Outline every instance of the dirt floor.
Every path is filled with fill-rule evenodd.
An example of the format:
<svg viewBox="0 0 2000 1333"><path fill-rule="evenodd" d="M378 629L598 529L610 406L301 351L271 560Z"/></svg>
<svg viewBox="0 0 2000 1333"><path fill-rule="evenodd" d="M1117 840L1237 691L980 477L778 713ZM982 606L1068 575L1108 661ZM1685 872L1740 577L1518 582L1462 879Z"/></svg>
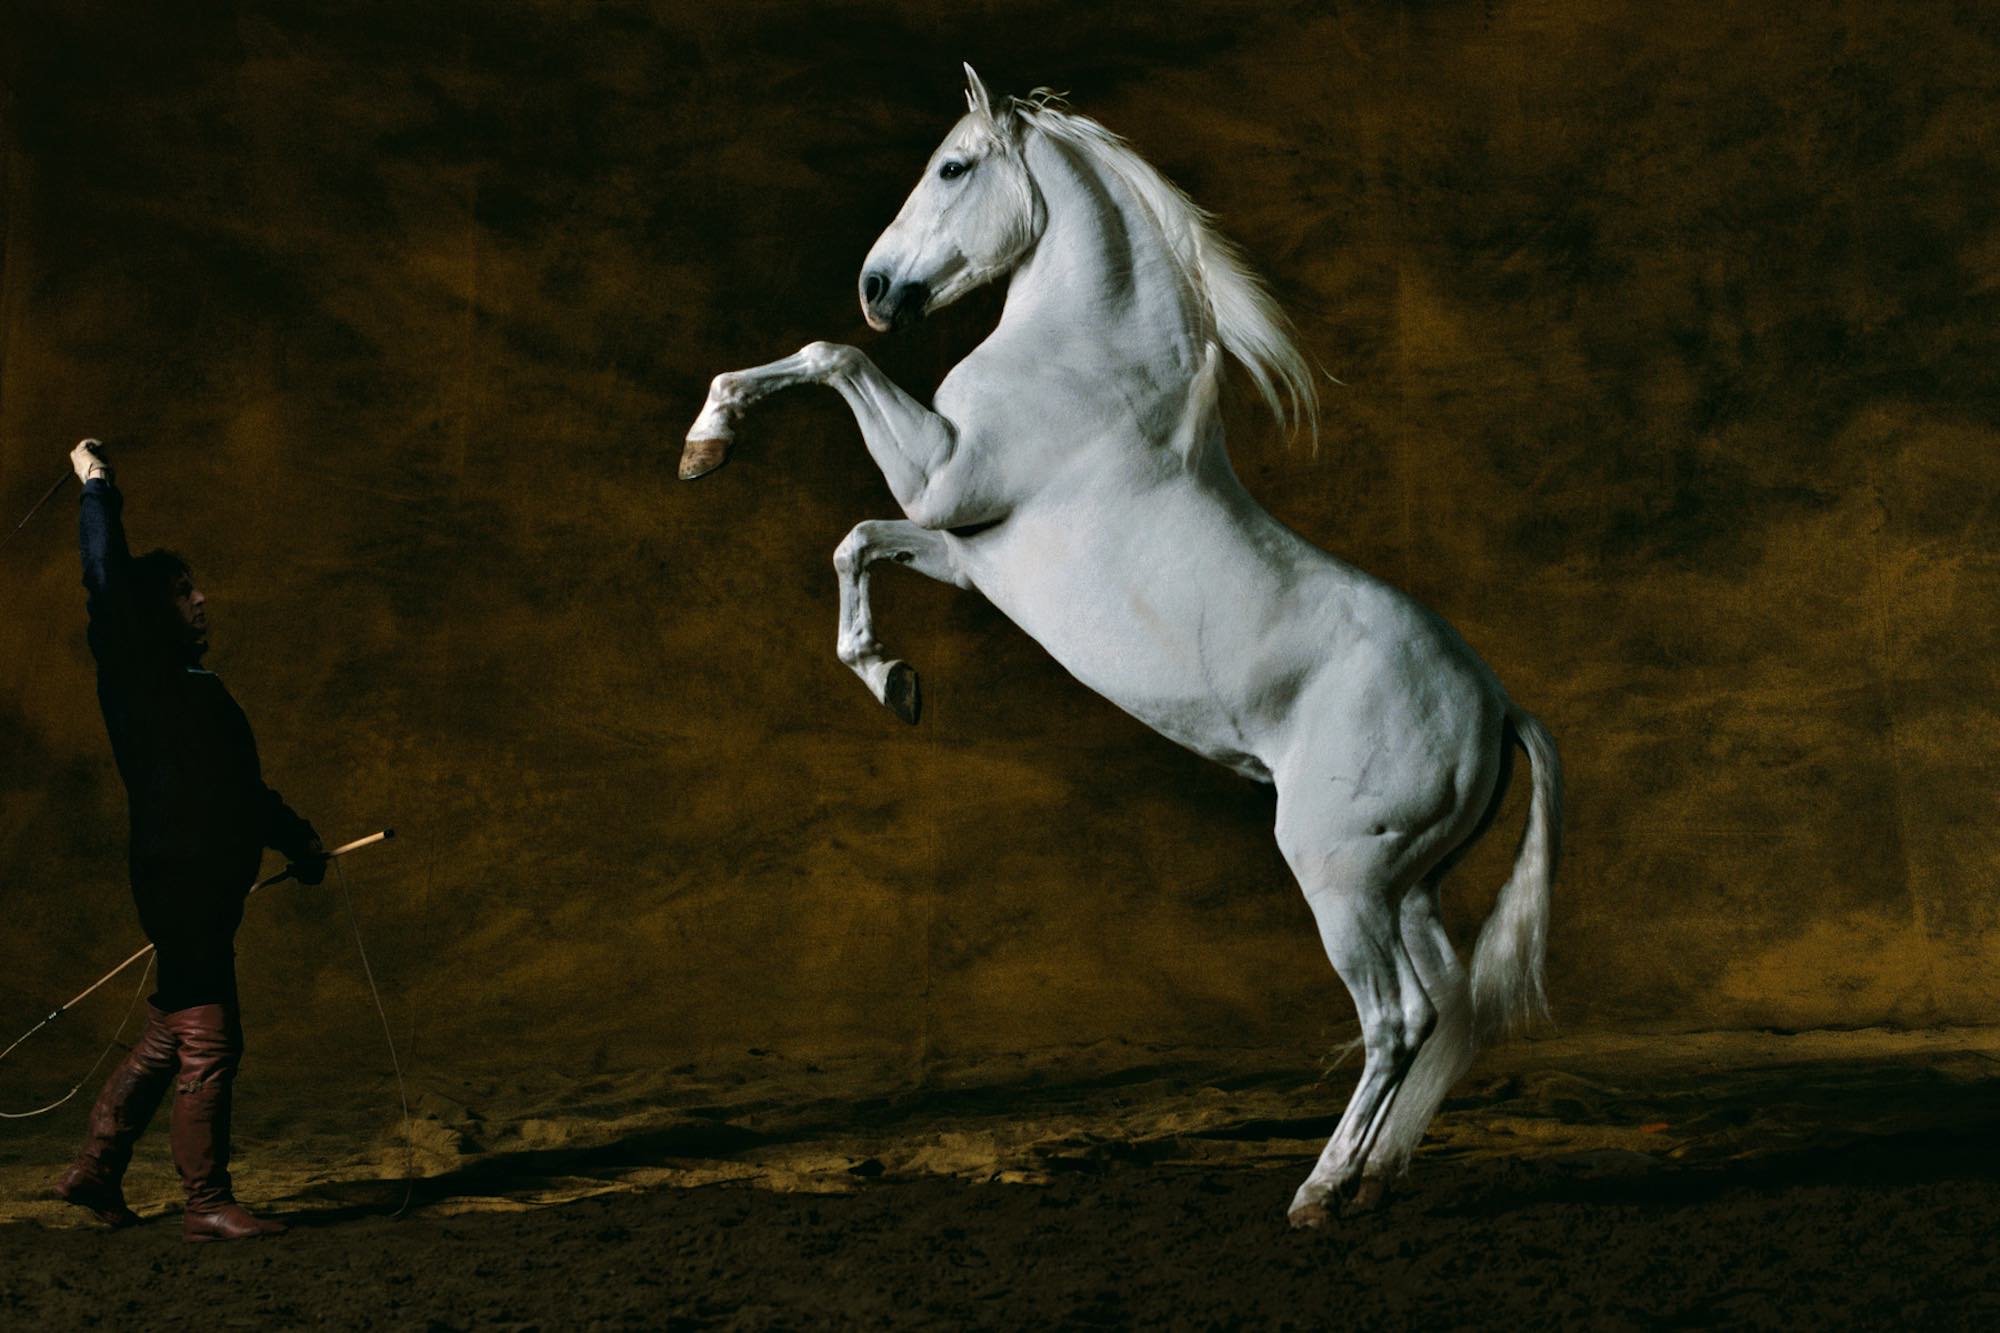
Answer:
<svg viewBox="0 0 2000 1333"><path fill-rule="evenodd" d="M48 1198L89 1102L0 1127L0 1327L1080 1326L2000 1328L2000 1028L2000 966L2000 572L2000 5L1666 6L1633 0L1434 0L1426 4L429 0L423 4L8 0L0 17L0 524L27 514L83 434L112 442L134 542L186 549L212 601L219 669L257 727L265 775L332 840L400 828L321 891L261 895L237 938L250 1044L239 1099L239 1191L296 1230L247 1247L183 1246L162 1133L148 1136L127 1185L146 1226L107 1234ZM922 725L895 722L836 658L833 550L854 522L897 512L838 395L800 392L758 409L728 470L683 487L673 467L711 377L825 338L854 342L920 397L992 327L997 289L889 338L865 330L858 269L961 106L962 59L1001 92L1060 87L1219 215L1327 371L1323 444L1286 443L1238 376L1228 394L1232 466L1280 520L1447 618L1560 738L1570 794L1547 977L1568 1036L1499 1048L1456 1093L1388 1209L1301 1236L1283 1215L1353 1083L1315 1058L1344 1038L1348 1011L1272 831L1273 793L1172 746L1078 684L983 598L897 574L873 585L885 638L925 673ZM67 491L0 551L0 1043L135 947L119 782L94 693ZM0 1112L60 1098L145 988L128 974L0 1064ZM1507 874L1525 782L1446 897L1462 942ZM373 977L411 1082L406 1124L379 1038ZM1644 1028L1734 1028L1734 1035L1589 1037Z"/></svg>
<svg viewBox="0 0 2000 1333"><path fill-rule="evenodd" d="M1555 1040L1512 1049L1451 1102L1400 1193L1383 1209L1308 1235L1287 1231L1282 1212L1344 1092L1345 1076L1269 1067L1217 1078L1213 1054L1112 1068L1114 1052L1082 1052L920 1093L823 1100L773 1095L803 1085L799 1067L718 1078L677 1106L543 1121L497 1152L462 1133L456 1165L422 1152L409 1213L389 1218L406 1190L390 1171L309 1158L312 1142L255 1116L240 1175L243 1194L290 1217L293 1236L246 1246L190 1248L179 1241L169 1179L148 1159L133 1180L148 1225L118 1234L88 1228L36 1195L62 1152L54 1129L4 1140L0 1312L12 1326L574 1327L601 1323L700 1327L997 1326L1995 1327L2000 1305L2000 1033L1964 1031ZM442 1134L443 1098L426 1092L419 1136ZM819 1070L831 1089L854 1072ZM459 1104L462 1127L485 1115Z"/></svg>

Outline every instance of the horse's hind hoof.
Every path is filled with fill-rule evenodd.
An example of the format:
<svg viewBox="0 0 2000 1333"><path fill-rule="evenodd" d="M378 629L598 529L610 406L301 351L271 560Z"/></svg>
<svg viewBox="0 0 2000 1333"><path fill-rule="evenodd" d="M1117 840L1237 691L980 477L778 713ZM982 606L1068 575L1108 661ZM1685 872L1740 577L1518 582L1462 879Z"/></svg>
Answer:
<svg viewBox="0 0 2000 1333"><path fill-rule="evenodd" d="M918 722L921 709L921 695L917 671L906 662L898 661L891 664L884 682L883 703L903 722L914 725Z"/></svg>
<svg viewBox="0 0 2000 1333"><path fill-rule="evenodd" d="M1293 1230L1316 1230L1326 1227L1332 1220L1332 1215L1326 1206L1319 1201L1295 1205L1288 1213L1288 1221Z"/></svg>
<svg viewBox="0 0 2000 1333"><path fill-rule="evenodd" d="M717 469L727 461L730 443L727 439L717 438L689 439L685 442L677 476L684 481L693 480Z"/></svg>
<svg viewBox="0 0 2000 1333"><path fill-rule="evenodd" d="M1387 1201L1388 1192L1383 1178L1370 1176L1361 1179L1342 1210L1349 1215L1360 1215L1380 1211Z"/></svg>

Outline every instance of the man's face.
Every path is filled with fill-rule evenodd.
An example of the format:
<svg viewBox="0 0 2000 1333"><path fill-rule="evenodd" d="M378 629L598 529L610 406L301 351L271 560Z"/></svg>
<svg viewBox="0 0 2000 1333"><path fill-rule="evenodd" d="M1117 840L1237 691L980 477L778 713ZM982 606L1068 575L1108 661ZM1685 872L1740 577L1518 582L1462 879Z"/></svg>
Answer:
<svg viewBox="0 0 2000 1333"><path fill-rule="evenodd" d="M206 652L208 645L208 625L205 607L205 598L194 582L191 575L183 573L176 578L170 589L170 594L176 614L186 633L185 641L194 651L197 657Z"/></svg>

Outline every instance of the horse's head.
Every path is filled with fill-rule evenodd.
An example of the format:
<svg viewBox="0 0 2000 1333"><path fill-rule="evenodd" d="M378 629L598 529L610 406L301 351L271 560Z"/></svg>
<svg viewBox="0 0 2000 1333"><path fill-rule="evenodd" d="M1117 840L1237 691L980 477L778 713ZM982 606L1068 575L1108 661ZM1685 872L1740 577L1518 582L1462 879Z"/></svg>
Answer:
<svg viewBox="0 0 2000 1333"><path fill-rule="evenodd" d="M868 253L860 281L861 308L870 326L882 332L947 306L975 288L1012 270L1039 238L1047 217L1021 151L1026 124L1007 100L996 110L976 73L966 65L968 111L933 154L924 175L896 217Z"/></svg>

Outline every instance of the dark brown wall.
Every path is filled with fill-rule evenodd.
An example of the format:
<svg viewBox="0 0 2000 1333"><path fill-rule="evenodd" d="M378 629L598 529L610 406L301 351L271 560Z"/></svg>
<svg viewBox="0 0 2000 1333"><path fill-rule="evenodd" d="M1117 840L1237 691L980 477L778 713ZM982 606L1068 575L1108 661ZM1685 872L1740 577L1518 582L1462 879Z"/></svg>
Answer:
<svg viewBox="0 0 2000 1333"><path fill-rule="evenodd" d="M858 262L956 112L961 57L1003 89L1049 84L1133 139L1249 249L1329 371L1326 441L1315 456L1239 411L1233 452L1251 488L1315 541L1402 584L1452 619L1563 743L1572 794L1551 961L1557 1008L1571 1029L1996 1020L1996 603L2000 585L2000 228L1995 224L2000 19L1974 7L1677 7L1496 3L1291 9L1013 6L323 5L9 7L0 492L11 525L86 432L117 442L135 540L187 549L212 597L219 668L257 723L270 777L333 839L393 822L405 839L354 862L357 896L398 1018L513 1060L658 1066L751 1046L933 1059L1080 1040L1325 1045L1350 1013L1268 839L1269 795L1179 752L1085 692L977 598L888 575L878 581L884 635L926 673L929 715L906 731L835 660L831 550L852 522L895 512L837 399L804 393L765 410L728 470L686 487L670 471L708 377L828 337L861 341L910 384L928 384L979 332L991 300L893 344L865 335L852 300ZM1 1015L34 1016L126 946L121 797L91 695L69 494L0 552ZM265 1028L373 1041L334 898L293 890L258 903L242 936L246 988ZM1511 821L1459 878L1457 921L1474 921L1511 856Z"/></svg>

